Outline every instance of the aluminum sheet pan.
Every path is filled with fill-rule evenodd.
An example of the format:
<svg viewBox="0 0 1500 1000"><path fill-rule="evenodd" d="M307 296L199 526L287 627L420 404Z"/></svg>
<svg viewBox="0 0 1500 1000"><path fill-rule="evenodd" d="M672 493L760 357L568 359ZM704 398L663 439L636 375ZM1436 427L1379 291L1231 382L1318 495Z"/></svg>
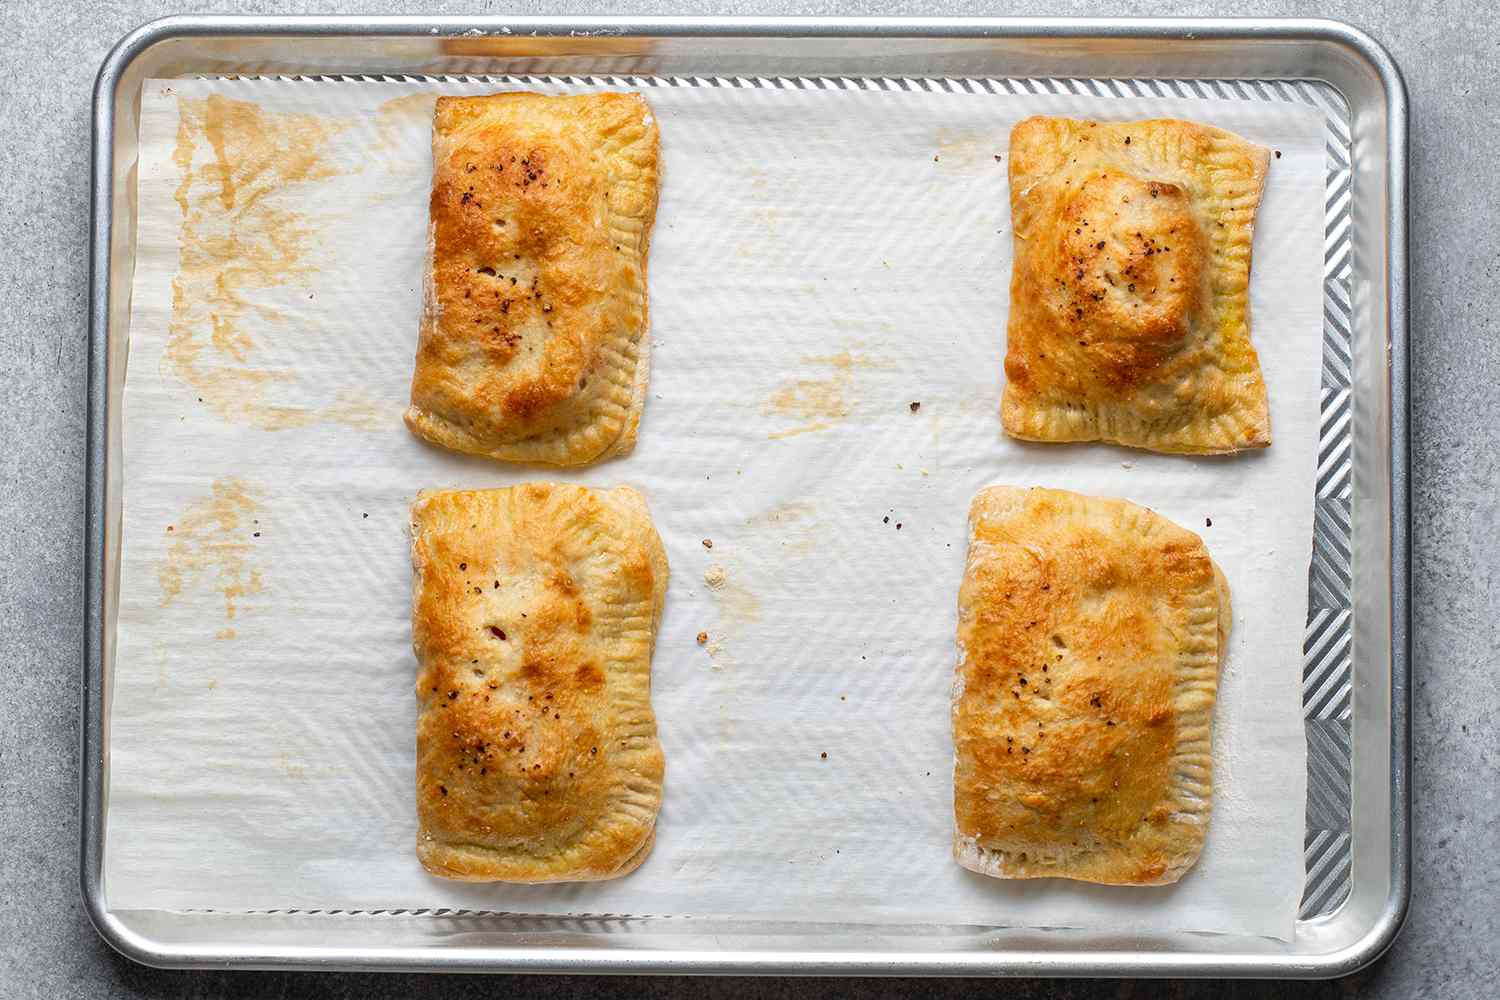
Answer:
<svg viewBox="0 0 1500 1000"><path fill-rule="evenodd" d="M1399 73L1378 44L1346 26L1320 20L833 20L647 19L642 20L178 17L151 23L120 42L101 68L95 94L94 229L90 360L82 868L84 900L102 935L127 955L150 964L497 970L805 973L1330 976L1371 962L1395 937L1408 904L1410 844L1406 401L1405 96ZM455 911L221 913L111 910L102 877L108 758L107 714L120 521L119 404L127 345L134 219L134 161L140 84L149 77L259 74L420 78L513 74L548 75L712 76L748 74L789 80L838 78L843 85L978 91L1297 101L1323 110L1327 137L1322 414L1305 645L1303 701L1308 754L1307 877L1296 938L1291 942L1184 934L1124 938L1098 932L957 927L900 928L629 918L566 919Z"/></svg>

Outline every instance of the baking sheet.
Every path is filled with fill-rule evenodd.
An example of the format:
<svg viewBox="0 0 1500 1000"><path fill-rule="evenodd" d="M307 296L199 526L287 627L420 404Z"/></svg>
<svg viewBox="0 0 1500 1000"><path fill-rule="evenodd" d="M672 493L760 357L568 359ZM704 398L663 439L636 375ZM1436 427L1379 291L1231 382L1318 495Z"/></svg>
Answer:
<svg viewBox="0 0 1500 1000"><path fill-rule="evenodd" d="M104 885L112 908L462 908L568 914L611 913L1224 931L1290 937L1302 883L1304 757L1299 686L1318 409L1324 160L1320 114L1295 105L886 91L823 86L665 85L648 89L663 132L664 184L651 266L654 373L635 455L584 472L525 471L443 454L414 441L401 425L420 301L431 95L501 86L287 81L161 81L143 92L140 223L125 409L125 502ZM1133 498L1201 532L1234 588L1237 619L1216 716L1216 814L1200 866L1175 887L1133 890L1046 882L1003 884L961 871L949 858L953 630L968 498L988 482L1048 485ZM419 487L500 485L537 477L639 485L649 498L675 573L653 675L668 781L656 849L638 873L617 882L555 887L462 886L427 877L415 862L406 504ZM1253 330L1272 395L1273 448L1230 459L1178 459L1101 446L1045 447L1004 440L997 417L1010 250L1004 153L1011 124L1038 111L1124 118L1174 114L1224 125L1279 150L1257 230Z"/></svg>

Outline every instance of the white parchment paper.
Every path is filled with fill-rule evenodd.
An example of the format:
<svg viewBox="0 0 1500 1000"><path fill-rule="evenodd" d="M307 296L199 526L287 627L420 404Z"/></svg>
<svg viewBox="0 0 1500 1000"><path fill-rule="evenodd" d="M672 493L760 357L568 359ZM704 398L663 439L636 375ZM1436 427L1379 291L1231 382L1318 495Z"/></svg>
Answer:
<svg viewBox="0 0 1500 1000"><path fill-rule="evenodd" d="M1300 675L1318 421L1324 160L1321 114L1300 105L704 86L649 87L661 128L664 177L650 272L654 370L635 454L582 472L522 469L449 455L418 442L402 426L420 305L433 94L490 92L501 86L257 81L150 82L143 92L139 230L125 403L123 552L111 722L105 890L113 908L336 908L457 907L559 914L602 913L1225 932L1290 937L1302 886L1305 780ZM948 708L968 502L990 483L1043 485L1134 499L1201 533L1232 585L1236 618L1217 711L1215 813L1201 863L1176 886L1144 889L989 880L950 860L952 748ZM413 702L407 504L420 487L495 486L541 477L640 487L671 556L672 580L654 667L655 702L668 769L656 848L638 873L617 881L570 886L461 885L426 876L414 857ZM1010 126L1033 112L1121 119L1169 115L1216 123L1278 150L1256 231L1252 327L1271 397L1274 445L1265 452L1218 460L1170 457L1105 446L1029 446L1004 438L998 420L1011 248L1005 157Z"/></svg>

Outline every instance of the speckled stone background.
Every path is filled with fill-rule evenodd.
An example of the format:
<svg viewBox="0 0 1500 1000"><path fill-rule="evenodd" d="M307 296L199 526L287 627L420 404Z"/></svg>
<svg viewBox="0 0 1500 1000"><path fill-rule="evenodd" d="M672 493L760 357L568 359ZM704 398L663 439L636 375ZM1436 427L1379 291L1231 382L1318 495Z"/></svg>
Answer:
<svg viewBox="0 0 1500 1000"><path fill-rule="evenodd" d="M528 978L162 972L120 959L94 932L81 906L77 875L78 697L80 678L90 90L98 64L114 41L141 22L175 11L326 13L328 4L197 3L175 6L132 0L77 4L9 0L0 4L0 429L0 851L0 997L407 997L644 995L679 998L840 996L1173 997L1495 997L1500 984L1500 739L1493 719L1500 679L1500 324L1494 303L1500 290L1500 160L1500 20L1482 0L1427 3L1218 2L1171 5L1103 0L1082 3L832 2L595 4L399 3L365 0L342 10L395 13L606 13L1232 15L1325 15L1349 20L1385 43L1405 73L1411 96L1411 222L1416 699L1416 871L1410 920L1391 952L1367 971L1333 983L851 981Z"/></svg>

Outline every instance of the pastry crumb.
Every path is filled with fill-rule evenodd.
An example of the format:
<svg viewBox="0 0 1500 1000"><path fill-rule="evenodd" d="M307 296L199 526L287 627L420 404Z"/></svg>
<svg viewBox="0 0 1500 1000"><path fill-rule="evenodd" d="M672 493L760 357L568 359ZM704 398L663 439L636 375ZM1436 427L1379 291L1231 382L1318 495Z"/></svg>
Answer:
<svg viewBox="0 0 1500 1000"><path fill-rule="evenodd" d="M708 640L708 635L706 631L701 631L697 634L696 639L697 643L701 646L706 644Z"/></svg>
<svg viewBox="0 0 1500 1000"><path fill-rule="evenodd" d="M704 538L701 544L707 549L713 549L713 541L710 539Z"/></svg>

